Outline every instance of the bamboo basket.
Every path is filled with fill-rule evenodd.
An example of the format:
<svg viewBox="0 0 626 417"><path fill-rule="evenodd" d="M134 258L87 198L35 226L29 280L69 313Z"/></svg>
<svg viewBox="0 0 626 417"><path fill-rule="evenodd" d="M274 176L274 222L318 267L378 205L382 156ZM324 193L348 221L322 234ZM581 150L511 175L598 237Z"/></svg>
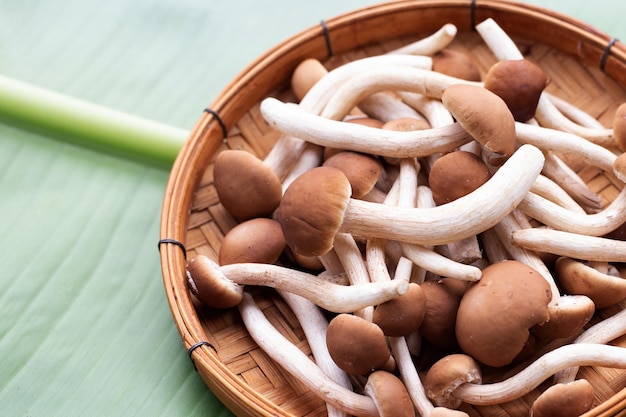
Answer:
<svg viewBox="0 0 626 417"><path fill-rule="evenodd" d="M270 95L294 101L288 82L293 69L306 57L318 58L330 69L350 60L381 53L429 35L446 23L455 24L460 32L451 47L470 52L484 73L496 60L473 29L474 25L491 16L514 39L525 56L539 64L551 79L548 91L575 104L610 128L613 111L626 99L626 47L580 21L540 8L507 1L483 0L401 0L361 9L327 20L288 39L266 52L235 78L203 113L181 151L171 172L162 207L160 252L165 292L180 336L200 376L220 400L237 416L326 416L325 404L273 362L255 344L244 327L236 309L212 310L196 306L186 287L186 260L200 253L216 259L222 237L236 222L221 206L212 183L212 161L217 153L227 148L247 150L263 158L279 136L264 123L258 108L260 101ZM585 416L609 416L626 415L626 371L601 368L584 368L581 372L596 388L595 408ZM255 298L270 321L284 334L310 356L310 351L299 324L284 302L272 291L260 291ZM478 407L463 405L462 410L473 416L526 416L531 404L545 386L541 386L521 399L496 406ZM600 194L605 203L612 200L620 190L596 168L579 164L574 167L594 191ZM595 320L612 314L624 304L598 312ZM626 347L626 337L612 342Z"/></svg>

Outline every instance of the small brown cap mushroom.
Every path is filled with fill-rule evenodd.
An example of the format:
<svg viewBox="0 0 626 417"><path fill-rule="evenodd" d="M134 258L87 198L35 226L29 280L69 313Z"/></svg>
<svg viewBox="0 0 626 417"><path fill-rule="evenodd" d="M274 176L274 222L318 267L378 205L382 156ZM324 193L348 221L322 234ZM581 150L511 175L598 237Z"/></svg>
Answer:
<svg viewBox="0 0 626 417"><path fill-rule="evenodd" d="M366 375L375 370L384 369L390 358L391 354L383 331L375 324L355 315L343 313L336 316L330 321L327 329L326 340L329 354L338 367L351 374L358 375Z"/></svg>
<svg viewBox="0 0 626 417"><path fill-rule="evenodd" d="M379 413L380 417L415 417L415 412L412 401L406 388L403 382L392 373L383 370L379 370L369 374L364 390L365 394L371 397Z"/></svg>
<svg viewBox="0 0 626 417"><path fill-rule="evenodd" d="M287 243L292 250L302 255L309 256L321 256L332 249L335 236L342 224L344 215L352 193L350 183L343 172L335 168L322 166L314 168L304 173L294 180L286 190L277 211L277 218L280 223Z"/></svg>
<svg viewBox="0 0 626 417"><path fill-rule="evenodd" d="M594 398L594 388L585 378L568 383L561 383L551 386L538 397L534 402L529 413L530 417L564 417L579 416L592 409Z"/></svg>
<svg viewBox="0 0 626 417"><path fill-rule="evenodd" d="M470 152L460 150L451 152L440 157L433 164L430 171L428 179L434 201L438 205L446 204L470 193L475 190L488 181L491 176L488 166L476 155Z"/></svg>
<svg viewBox="0 0 626 417"><path fill-rule="evenodd" d="M470 81L481 81L481 76L480 71L476 64L469 54L459 51L447 48L446 47L432 56L432 70L443 74Z"/></svg>
<svg viewBox="0 0 626 417"><path fill-rule="evenodd" d="M453 396L454 390L464 383L482 383L481 371L479 365L471 356L464 354L451 354L445 356L433 364L428 371L424 380L424 388L428 397L432 400L435 405L454 409L460 406L463 401Z"/></svg>
<svg viewBox="0 0 626 417"><path fill-rule="evenodd" d="M458 308L463 294L470 284L465 281L454 279L441 279L439 280L428 280L420 284L426 299L426 310L419 331L423 338L439 349L447 352L458 348L455 331L456 320Z"/></svg>
<svg viewBox="0 0 626 417"><path fill-rule="evenodd" d="M614 115L613 124L613 134L617 145L622 152L626 152L626 103L622 103L617 109Z"/></svg>
<svg viewBox="0 0 626 417"><path fill-rule="evenodd" d="M532 328L534 335L544 340L551 340L561 338L566 338L576 336L582 331L584 327L591 319L596 310L596 306L590 298L584 295L564 295L559 297L558 303L549 305L549 312L550 318L548 322L539 325Z"/></svg>
<svg viewBox="0 0 626 417"><path fill-rule="evenodd" d="M327 166L336 168L340 170L345 174L351 185L353 198L361 198L367 194L374 188L383 169L381 162L375 157L371 155L350 151L342 151L334 154L324 161L323 166Z"/></svg>
<svg viewBox="0 0 626 417"><path fill-rule="evenodd" d="M550 285L536 270L521 262L513 260L507 260L490 265L483 270L482 279L465 292L459 306L456 323L456 334L458 343L462 350L480 362L493 367L499 367L510 364L522 350L529 337L529 329L550 319L548 305L552 298Z"/></svg>
<svg viewBox="0 0 626 417"><path fill-rule="evenodd" d="M415 131L428 129L432 126L424 119L418 119L410 117L403 117L399 118L390 120L384 124L381 128L385 130L400 131Z"/></svg>
<svg viewBox="0 0 626 417"><path fill-rule="evenodd" d="M220 270L220 266L205 255L197 255L188 262L187 269L188 285L192 293L201 301L208 306L216 308L228 308L233 307L239 304L243 297L243 287L233 282L224 275Z"/></svg>
<svg viewBox="0 0 626 417"><path fill-rule="evenodd" d="M380 327L386 336L405 336L416 330L421 324L425 314L426 308L426 298L419 284L414 283L410 283L408 291L404 294L377 306L374 312L372 321Z"/></svg>
<svg viewBox="0 0 626 417"><path fill-rule="evenodd" d="M626 280L620 277L611 276L603 273L594 268L579 261L565 257L559 257L555 264L555 273L557 281L566 293L585 295L590 298L598 309L602 309L615 304L626 298Z"/></svg>
<svg viewBox="0 0 626 417"><path fill-rule="evenodd" d="M465 130L489 152L486 162L492 165L501 165L515 152L516 138L515 121L512 114L503 100L494 93L480 86L465 84L454 84L445 90L441 98L445 107Z"/></svg>
<svg viewBox="0 0 626 417"><path fill-rule="evenodd" d="M626 183L626 152L623 152L617 157L613 163L613 169L614 173L618 178L622 182Z"/></svg>
<svg viewBox="0 0 626 417"><path fill-rule="evenodd" d="M327 70L319 60L312 58L308 58L301 62L294 71L291 78L291 87L298 101L301 101L308 91L322 78L327 74Z"/></svg>
<svg viewBox="0 0 626 417"><path fill-rule="evenodd" d="M532 62L526 59L519 60L507 60L499 61L490 68L486 75L484 82L484 87L493 92L503 99L512 113L516 121L524 122L530 119L534 116L541 94L549 82L548 78L541 68Z"/></svg>
<svg viewBox="0 0 626 417"><path fill-rule="evenodd" d="M286 244L280 224L275 220L267 218L256 218L242 222L231 229L224 237L220 245L219 258L220 265L224 265L236 263L262 263L271 264L276 262L286 246Z"/></svg>
<svg viewBox="0 0 626 417"><path fill-rule="evenodd" d="M280 202L282 195L282 184L270 167L266 165L258 158L247 151L239 150L227 150L217 154L214 165L214 185L220 201L226 210L239 221L246 220L257 217L270 217Z"/></svg>

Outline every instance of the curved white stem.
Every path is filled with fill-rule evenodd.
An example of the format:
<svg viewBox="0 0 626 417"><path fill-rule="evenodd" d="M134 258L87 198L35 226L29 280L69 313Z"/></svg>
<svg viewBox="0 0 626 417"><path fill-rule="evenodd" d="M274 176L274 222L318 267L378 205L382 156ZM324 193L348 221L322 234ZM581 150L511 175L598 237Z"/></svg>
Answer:
<svg viewBox="0 0 626 417"><path fill-rule="evenodd" d="M328 377L308 356L276 330L260 309L250 294L244 293L242 301L239 305L239 311L246 327L251 336L260 347L277 363L327 403L352 415L378 417L378 410L371 398L364 395L357 394L351 390L345 388Z"/></svg>
<svg viewBox="0 0 626 417"><path fill-rule="evenodd" d="M544 355L514 376L501 382L482 385L467 383L460 386L454 391L453 396L467 403L477 405L490 405L514 400L530 392L548 378L558 371L571 366L596 366L626 369L626 349L622 347L582 343L562 346Z"/></svg>
<svg viewBox="0 0 626 417"><path fill-rule="evenodd" d="M387 53L390 54L399 54L422 55L432 55L447 47L454 39L457 33L457 28L452 24L448 23L443 25L440 29L428 36L417 41L408 44Z"/></svg>
<svg viewBox="0 0 626 417"><path fill-rule="evenodd" d="M542 252L584 260L606 262L626 262L626 242L613 239L584 235L573 232L569 232L556 230L532 228L519 230L512 233L512 240L514 244L527 249Z"/></svg>

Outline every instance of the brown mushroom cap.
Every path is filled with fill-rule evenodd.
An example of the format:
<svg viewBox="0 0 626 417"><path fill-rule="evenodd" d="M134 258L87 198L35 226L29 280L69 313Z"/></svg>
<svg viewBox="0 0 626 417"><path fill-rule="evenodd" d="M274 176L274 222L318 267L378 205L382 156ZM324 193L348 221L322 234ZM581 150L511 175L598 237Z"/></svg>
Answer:
<svg viewBox="0 0 626 417"><path fill-rule="evenodd" d="M530 119L534 116L540 96L549 82L548 78L541 68L529 60L523 59L521 60L503 60L498 62L491 67L487 73L484 82L484 87L501 97L507 105L514 117L516 121L524 122Z"/></svg>
<svg viewBox="0 0 626 417"><path fill-rule="evenodd" d="M493 165L501 165L515 152L516 138L515 121L512 114L503 100L494 93L482 87L468 84L456 84L447 88L442 95L441 99L444 105L463 128L490 153L487 162Z"/></svg>
<svg viewBox="0 0 626 417"><path fill-rule="evenodd" d="M424 380L424 388L428 397L432 400L435 405L455 409L463 402L453 395L454 390L463 383L482 383L481 371L479 365L471 356L464 354L450 354L442 358L433 364L428 371Z"/></svg>
<svg viewBox="0 0 626 417"><path fill-rule="evenodd" d="M420 326L419 331L423 338L439 349L445 351L451 351L458 348L455 331L457 313L461 298L468 287L469 283L465 281L454 279L443 279L439 280L429 280L420 284L426 299L426 309L424 317Z"/></svg>
<svg viewBox="0 0 626 417"><path fill-rule="evenodd" d="M540 273L521 262L513 260L507 260L490 265L484 269L481 280L465 292L459 306L456 323L456 334L458 343L462 350L484 364L495 367L500 367L511 363L522 350L529 337L529 329L538 324L545 322L550 318L548 306L552 298L550 286Z"/></svg>
<svg viewBox="0 0 626 417"><path fill-rule="evenodd" d="M189 261L187 267L188 285L193 294L206 305L215 308L228 308L233 307L239 304L243 297L243 287L229 280L219 269L219 265L204 255L197 255Z"/></svg>
<svg viewBox="0 0 626 417"><path fill-rule="evenodd" d="M447 48L445 48L432 55L432 70L441 73L458 78L470 81L481 81L481 76L480 71L476 64L469 54L459 51Z"/></svg>
<svg viewBox="0 0 626 417"><path fill-rule="evenodd" d="M332 249L335 235L342 225L343 217L352 192L350 184L344 173L336 168L323 166L311 169L294 180L286 190L277 211L277 218L281 225L287 243L292 250L302 255L311 256L323 255ZM314 194L311 190L318 190Z"/></svg>
<svg viewBox="0 0 626 417"><path fill-rule="evenodd" d="M371 191L374 187L383 169L381 162L374 156L356 152L348 151L342 151L334 154L324 161L323 166L327 166L336 168L340 170L345 174L351 185L353 198L361 198Z"/></svg>
<svg viewBox="0 0 626 417"><path fill-rule="evenodd" d="M437 205L448 203L468 194L487 182L491 176L488 166L476 155L470 152L459 150L443 155L434 162L431 168L428 179L434 200Z"/></svg>
<svg viewBox="0 0 626 417"><path fill-rule="evenodd" d="M220 245L219 258L220 265L225 265L235 263L266 263L271 264L276 262L286 246L280 223L275 220L267 218L256 218L242 222L231 229L224 237Z"/></svg>
<svg viewBox="0 0 626 417"><path fill-rule="evenodd" d="M601 309L613 305L626 298L626 280L620 277L611 276L603 273L579 261L565 257L560 257L555 264L555 273L557 281L566 293L571 294L579 294L588 296L594 303L596 308Z"/></svg>
<svg viewBox="0 0 626 417"><path fill-rule="evenodd" d="M291 78L291 87L298 101L301 101L302 99L310 89L314 85L327 74L327 70L319 60L312 58L308 58L301 62L294 71Z"/></svg>
<svg viewBox="0 0 626 417"><path fill-rule="evenodd" d="M587 412L592 408L594 399L594 388L585 378L568 383L561 383L551 386L538 397L534 402L530 411L530 417L564 417L579 416Z"/></svg>
<svg viewBox="0 0 626 417"><path fill-rule="evenodd" d="M374 312L372 321L380 327L386 336L405 336L416 330L421 324L425 314L426 308L426 298L419 284L414 283L410 283L407 293L393 299L377 306Z"/></svg>
<svg viewBox="0 0 626 417"><path fill-rule="evenodd" d="M575 336L579 334L590 320L595 312L596 306L590 298L584 295L565 295L560 297L557 304L549 306L549 313L550 317L549 321L540 325L533 327L532 332L537 336L545 340L550 340Z"/></svg>
<svg viewBox="0 0 626 417"><path fill-rule="evenodd" d="M273 171L258 158L247 151L239 150L226 150L217 155L214 165L214 184L220 201L226 210L239 221L260 217L270 217L282 198L282 184Z"/></svg>
<svg viewBox="0 0 626 417"><path fill-rule="evenodd" d="M329 353L334 362L347 373L358 375L366 375L374 370L383 369L389 360L391 354L383 332L377 325L355 315L343 313L334 317L329 323L326 335L326 341Z"/></svg>
<svg viewBox="0 0 626 417"><path fill-rule="evenodd" d="M383 124L381 128L386 130L401 131L413 131L429 129L431 127L429 123L425 120L408 117L400 117L402 118L393 119Z"/></svg>
<svg viewBox="0 0 626 417"><path fill-rule="evenodd" d="M613 134L617 145L622 152L626 152L626 103L622 103L618 108L615 113L613 121Z"/></svg>
<svg viewBox="0 0 626 417"><path fill-rule="evenodd" d="M379 370L369 374L364 390L365 394L372 398L381 417L415 417L415 412L414 407L408 392L403 382L397 377L391 373L383 370Z"/></svg>

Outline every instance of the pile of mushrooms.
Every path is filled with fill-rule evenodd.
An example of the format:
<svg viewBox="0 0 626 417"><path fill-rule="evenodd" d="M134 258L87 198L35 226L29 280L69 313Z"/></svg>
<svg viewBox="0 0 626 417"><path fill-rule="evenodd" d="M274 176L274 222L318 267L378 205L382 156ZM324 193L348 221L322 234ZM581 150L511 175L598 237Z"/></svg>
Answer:
<svg viewBox="0 0 626 417"><path fill-rule="evenodd" d="M215 158L214 183L221 203L238 224L223 238L218 262L198 254L187 264L190 293L212 308L237 307L252 338L281 366L327 402L329 416L466 416L463 404L492 405L517 399L554 377L554 386L540 395L529 416L574 416L588 411L595 403L592 385L576 377L580 366L626 367L626 349L608 343L626 333L621 307L626 296L626 243L616 237L626 220L626 160L623 110L616 112L615 129L604 127L582 111L544 91L550 80L537 65L523 57L513 42L491 18L476 26L497 62L483 75L469 56L450 47L457 29L451 24L421 40L384 55L355 60L329 71L318 61L308 58L295 70L292 79L293 103L270 97L261 102L260 110L267 123L282 134L264 161L243 150L224 150ZM256 304L248 286L274 287L299 318L313 354L311 359L273 328ZM573 158L598 167L620 192L612 202L604 205L566 163ZM596 310L612 308L616 318L589 326ZM482 384L487 371L492 382Z"/></svg>

